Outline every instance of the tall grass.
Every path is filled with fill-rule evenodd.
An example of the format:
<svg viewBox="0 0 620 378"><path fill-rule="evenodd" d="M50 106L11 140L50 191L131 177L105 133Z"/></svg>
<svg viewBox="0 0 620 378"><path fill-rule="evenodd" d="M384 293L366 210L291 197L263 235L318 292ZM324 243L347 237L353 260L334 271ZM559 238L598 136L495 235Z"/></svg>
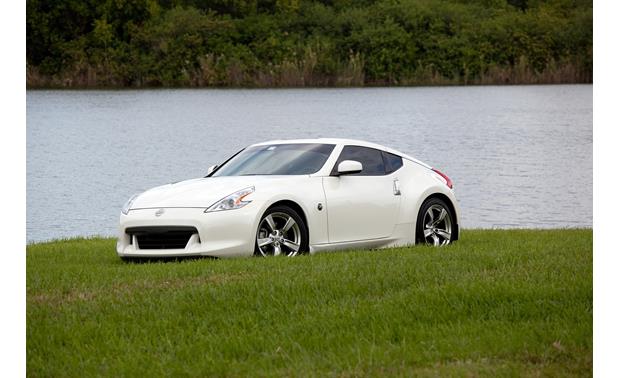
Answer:
<svg viewBox="0 0 620 378"><path fill-rule="evenodd" d="M468 85L539 84L592 83L592 73L569 61L553 61L541 71L536 70L523 58L513 65L488 67L482 74L476 75L456 73L450 77L444 76L431 67L418 67L412 76L400 77L389 80L368 80L365 75L363 57L358 53L352 54L346 62L340 62L334 73L325 73L319 67L316 56L311 52L297 60L287 60L278 64L269 64L266 68L255 69L249 68L240 61L226 59L209 54L200 59L199 67L186 71L181 79L177 78L172 81L168 81L158 78L144 79L140 78L129 83L122 76L111 74L112 69L102 64L95 66L80 62L56 75L44 75L35 67L27 66L27 88L88 88L111 87L157 87L161 86L184 87L244 87L261 88L284 87L338 87Z"/></svg>
<svg viewBox="0 0 620 378"><path fill-rule="evenodd" d="M127 264L117 259L112 239L80 239L29 245L27 249L27 369L30 376L371 376L588 376L592 374L592 230L543 230L481 231L465 230L459 243L445 248L418 247L330 253L294 258L258 258Z"/></svg>

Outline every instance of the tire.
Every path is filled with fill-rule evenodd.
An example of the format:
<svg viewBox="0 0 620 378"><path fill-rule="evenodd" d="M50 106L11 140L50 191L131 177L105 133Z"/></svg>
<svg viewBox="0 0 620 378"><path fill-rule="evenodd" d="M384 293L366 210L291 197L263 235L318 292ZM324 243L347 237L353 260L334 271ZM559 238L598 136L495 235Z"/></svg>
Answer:
<svg viewBox="0 0 620 378"><path fill-rule="evenodd" d="M437 246L443 246L451 243L455 241L457 237L457 224L450 206L443 200L439 198L430 198L423 203L418 214L416 226L416 243Z"/></svg>
<svg viewBox="0 0 620 378"><path fill-rule="evenodd" d="M272 256L285 255L291 257L308 252L308 232L307 227L301 216L293 209L287 206L274 206L266 211L261 218L256 234L255 243L255 255L260 256Z"/></svg>

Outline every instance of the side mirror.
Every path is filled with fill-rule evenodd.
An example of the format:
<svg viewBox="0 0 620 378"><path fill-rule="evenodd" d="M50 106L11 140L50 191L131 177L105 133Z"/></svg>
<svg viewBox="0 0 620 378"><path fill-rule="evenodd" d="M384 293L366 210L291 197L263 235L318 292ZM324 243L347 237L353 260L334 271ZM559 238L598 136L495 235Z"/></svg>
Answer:
<svg viewBox="0 0 620 378"><path fill-rule="evenodd" d="M207 176L209 175L218 168L218 165L213 165L209 167L207 171Z"/></svg>
<svg viewBox="0 0 620 378"><path fill-rule="evenodd" d="M349 160L345 160L341 162L340 162L337 169L338 173L338 175L345 175L359 173L363 170L363 166L362 165L359 161Z"/></svg>

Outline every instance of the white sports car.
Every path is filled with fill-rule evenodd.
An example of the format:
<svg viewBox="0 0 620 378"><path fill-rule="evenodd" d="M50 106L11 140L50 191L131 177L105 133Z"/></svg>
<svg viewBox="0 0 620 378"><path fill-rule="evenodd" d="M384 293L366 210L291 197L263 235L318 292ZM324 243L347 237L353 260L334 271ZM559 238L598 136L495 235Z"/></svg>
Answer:
<svg viewBox="0 0 620 378"><path fill-rule="evenodd" d="M117 253L121 258L190 256L197 255L221 257L291 255L347 248L374 248L424 243L438 246L457 241L459 232L459 210L450 179L443 173L409 156L392 149L363 141L336 139L312 139L308 140L280 140L254 144L240 151L221 164L211 167L206 177L159 186L132 197L124 206L121 213Z"/></svg>

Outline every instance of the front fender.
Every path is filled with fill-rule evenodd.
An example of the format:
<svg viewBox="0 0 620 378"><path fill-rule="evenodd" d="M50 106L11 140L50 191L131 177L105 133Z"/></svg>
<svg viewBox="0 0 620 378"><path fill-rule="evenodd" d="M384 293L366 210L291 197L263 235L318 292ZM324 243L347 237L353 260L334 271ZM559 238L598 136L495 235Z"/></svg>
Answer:
<svg viewBox="0 0 620 378"><path fill-rule="evenodd" d="M306 219L306 224L309 234L309 245L328 243L327 206L323 189L321 177L305 177L302 182L297 182L300 180L292 180L287 186L286 191L282 191L281 187L276 191L271 192L268 188L261 188L262 192L254 200L258 206L257 211L257 216L254 222L254 234L250 236L254 238L263 214L271 207L283 201L289 201L293 202L299 206L303 212L302 216ZM317 208L319 203L322 205L320 210Z"/></svg>

